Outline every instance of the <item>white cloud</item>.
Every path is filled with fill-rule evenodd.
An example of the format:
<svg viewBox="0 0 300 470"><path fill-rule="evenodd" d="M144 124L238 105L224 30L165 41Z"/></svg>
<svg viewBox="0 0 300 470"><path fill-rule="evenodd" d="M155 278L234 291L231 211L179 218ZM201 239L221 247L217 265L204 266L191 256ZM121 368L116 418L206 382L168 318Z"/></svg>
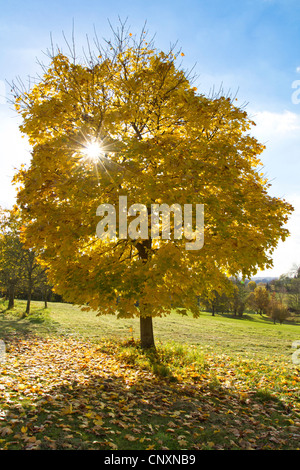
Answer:
<svg viewBox="0 0 300 470"><path fill-rule="evenodd" d="M267 111L255 112L248 113L257 125L252 128L251 134L267 147L260 157L264 167L264 171L272 186L270 190L275 196L280 196L293 193L299 193L299 185L300 163L299 153L300 145L300 114L286 110L280 113Z"/></svg>
<svg viewBox="0 0 300 470"><path fill-rule="evenodd" d="M254 122L256 123L256 127L254 127L253 132L256 136L265 140L271 137L276 139L284 137L285 138L291 137L291 135L287 135L295 132L300 130L300 115L286 110L282 113L276 113L268 111L264 111L255 113L253 117Z"/></svg>
<svg viewBox="0 0 300 470"><path fill-rule="evenodd" d="M300 147L300 114L286 110L282 112L272 112L268 111L254 112L250 113L252 118L256 124L252 129L252 134L261 142L266 144L266 148L261 157L264 166L264 170L272 184L270 192L273 196L282 197L294 206L294 211L290 217L286 227L290 232L290 236L284 242L280 242L273 255L273 268L259 273L259 275L278 276L289 272L294 263L300 264L300 189L299 181L300 167L299 151Z"/></svg>
<svg viewBox="0 0 300 470"><path fill-rule="evenodd" d="M278 277L282 274L289 273L294 264L300 265L300 194L290 194L286 199L293 205L294 211L285 227L290 231L290 235L284 242L280 241L277 248L274 252L273 261L273 268L271 269L259 272L257 275L272 276Z"/></svg>
<svg viewBox="0 0 300 470"><path fill-rule="evenodd" d="M0 206L9 208L15 203L15 188L12 186L11 181L17 168L19 168L22 163L28 163L30 159L29 146L26 140L22 138L19 129L19 121L14 114L7 109L7 105L0 106L0 163L1 167L0 178L0 186L1 190L0 195Z"/></svg>

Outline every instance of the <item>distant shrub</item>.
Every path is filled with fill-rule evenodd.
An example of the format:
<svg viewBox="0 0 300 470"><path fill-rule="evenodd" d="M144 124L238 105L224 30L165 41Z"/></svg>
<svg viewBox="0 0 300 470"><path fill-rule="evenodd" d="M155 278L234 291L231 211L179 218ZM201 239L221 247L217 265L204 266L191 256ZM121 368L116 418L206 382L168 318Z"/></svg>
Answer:
<svg viewBox="0 0 300 470"><path fill-rule="evenodd" d="M277 299L276 298L275 293L274 293L271 298L267 309L268 316L273 319L274 325L277 321L281 324L287 319L289 315L289 311L286 305L285 305Z"/></svg>

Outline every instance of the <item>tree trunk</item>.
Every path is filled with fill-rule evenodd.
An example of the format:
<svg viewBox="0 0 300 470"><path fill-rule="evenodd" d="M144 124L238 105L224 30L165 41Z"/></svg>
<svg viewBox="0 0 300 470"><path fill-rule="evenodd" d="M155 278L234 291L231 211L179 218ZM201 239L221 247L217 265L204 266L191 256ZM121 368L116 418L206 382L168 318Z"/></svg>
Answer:
<svg viewBox="0 0 300 470"><path fill-rule="evenodd" d="M144 349L155 348L152 317L153 316L147 315L148 306L144 304L143 306L140 302L140 331L141 347ZM151 250L151 245L152 241L150 237L150 239L137 243L136 247L138 250L140 258L142 259L145 264L148 260L149 254L149 250Z"/></svg>
<svg viewBox="0 0 300 470"><path fill-rule="evenodd" d="M14 285L10 285L8 289L8 301L9 299L8 307L7 309L9 310L14 308L14 301L15 291L15 287Z"/></svg>
<svg viewBox="0 0 300 470"><path fill-rule="evenodd" d="M141 347L144 349L155 348L154 338L153 331L153 325L152 318L151 316L143 317L141 315L140 320L140 331Z"/></svg>
<svg viewBox="0 0 300 470"><path fill-rule="evenodd" d="M31 297L31 293L32 295L31 288L29 292L28 291L27 302L26 309L25 313L28 314L30 313Z"/></svg>
<svg viewBox="0 0 300 470"><path fill-rule="evenodd" d="M46 289L45 287L44 294L44 308L47 309L48 292L48 291L47 287Z"/></svg>
<svg viewBox="0 0 300 470"><path fill-rule="evenodd" d="M32 293L33 287L31 279L29 279L28 289L27 298L27 302L25 314L26 315L30 313L30 309Z"/></svg>

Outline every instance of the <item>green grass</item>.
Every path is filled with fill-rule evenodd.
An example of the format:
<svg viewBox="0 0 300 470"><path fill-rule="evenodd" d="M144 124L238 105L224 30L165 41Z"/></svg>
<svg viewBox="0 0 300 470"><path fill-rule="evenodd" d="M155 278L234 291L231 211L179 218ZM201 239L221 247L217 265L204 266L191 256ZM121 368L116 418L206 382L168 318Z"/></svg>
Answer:
<svg viewBox="0 0 300 470"><path fill-rule="evenodd" d="M139 319L118 319L113 316L96 317L95 312L84 312L71 304L49 303L49 309L43 309L43 302L32 302L32 313L23 319L26 302L17 300L15 310L8 312L3 301L0 305L0 338L4 339L8 346L7 363L2 366L0 392L3 402L0 412L0 448L9 449L181 449L294 449L300 446L299 366L292 363L292 342L300 339L300 325L288 323L279 325L257 315L246 315L242 319L202 312L198 318L184 317L174 311L167 317L154 319L156 350L143 351L139 345Z"/></svg>
<svg viewBox="0 0 300 470"><path fill-rule="evenodd" d="M170 316L153 319L156 344L171 342L178 343L179 347L184 344L194 345L206 352L224 353L238 357L251 357L272 358L281 357L289 359L293 351L291 347L293 341L300 339L300 324L273 324L269 318L254 314L248 314L241 318L219 315L214 316L203 311L196 320L190 316L183 316L174 311ZM0 317L1 321L0 334L16 331L28 331L43 334L65 334L96 341L104 339L139 339L139 322L138 318L130 319L117 319L114 315L102 316L96 316L95 312L81 311L79 307L62 303L48 303L49 308L45 310L42 302L33 302L31 314L25 319L20 318L22 313L25 309L26 301L17 301L15 310L11 312L5 311L5 304L0 311Z"/></svg>

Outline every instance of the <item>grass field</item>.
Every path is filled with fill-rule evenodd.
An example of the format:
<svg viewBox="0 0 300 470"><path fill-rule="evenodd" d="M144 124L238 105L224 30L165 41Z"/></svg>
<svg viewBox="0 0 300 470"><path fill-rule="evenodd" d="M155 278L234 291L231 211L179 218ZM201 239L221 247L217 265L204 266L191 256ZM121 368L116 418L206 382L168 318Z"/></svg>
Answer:
<svg viewBox="0 0 300 470"><path fill-rule="evenodd" d="M7 350L4 362L0 363L0 395L2 404L0 414L0 448L5 449L197 449L300 449L299 366L292 361L292 343L300 338L300 324L273 324L269 319L254 315L245 315L242 319L202 312L198 319L183 317L174 311L169 317L153 319L157 351L143 352L139 347L139 319L118 320L115 316L97 317L94 312L83 312L78 308L69 304L53 303L45 310L42 303L33 302L32 313L26 318L21 318L26 303L18 300L15 310L8 313L3 302L0 306L0 336L5 342Z"/></svg>

